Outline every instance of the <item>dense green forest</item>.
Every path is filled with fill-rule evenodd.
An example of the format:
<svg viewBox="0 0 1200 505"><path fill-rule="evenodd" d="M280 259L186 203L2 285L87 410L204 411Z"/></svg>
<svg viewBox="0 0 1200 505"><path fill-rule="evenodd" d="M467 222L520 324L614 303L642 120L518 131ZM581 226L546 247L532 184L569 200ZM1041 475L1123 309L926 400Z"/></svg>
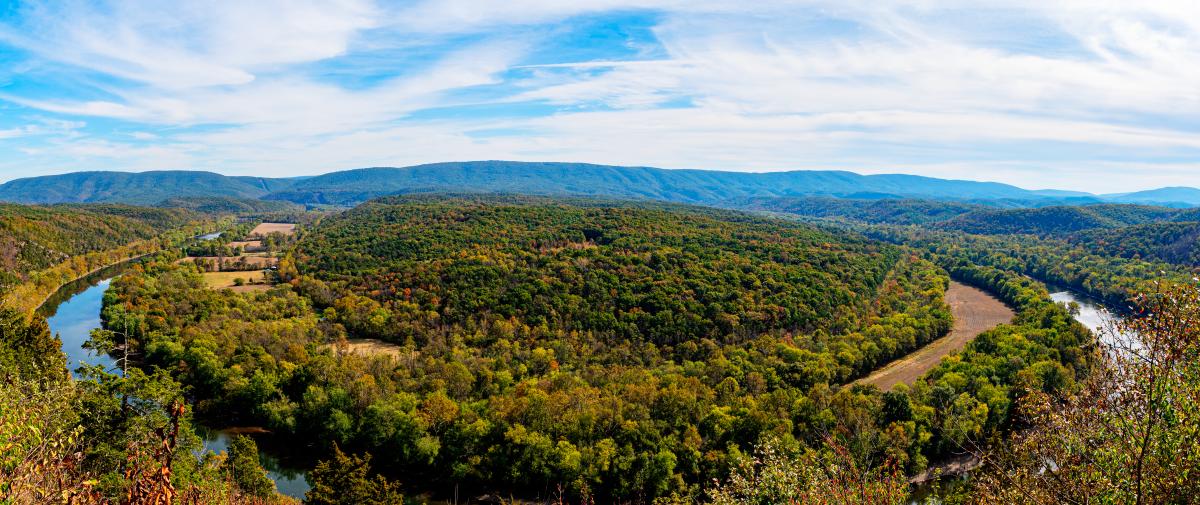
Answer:
<svg viewBox="0 0 1200 505"><path fill-rule="evenodd" d="M220 196L193 196L191 197L174 197L166 199L158 203L157 207L186 209L207 214L235 214L243 216L303 211L303 206L284 201L276 201Z"/></svg>
<svg viewBox="0 0 1200 505"><path fill-rule="evenodd" d="M25 279L26 274L51 267L77 256L108 250L137 241L150 239L170 229L181 227L201 218L190 212L177 209L160 209L119 205L87 205L31 206L0 204L0 290L11 287Z"/></svg>
<svg viewBox="0 0 1200 505"><path fill-rule="evenodd" d="M0 432L17 443L0 447L0 463L32 450L50 470L27 471L0 464L0 490L45 488L50 478L79 504L118 501L148 489L199 502L262 503L280 501L256 464L254 442L238 438L227 456L194 457L193 416L209 425L263 427L277 439L307 441L312 503L347 503L350 498L397 504L401 495L423 499L485 495L602 503L774 503L838 494L846 502L902 503L909 477L967 453L985 456L984 474L940 492L952 502L1009 492L987 476L1028 463L1010 452L1010 437L1037 437L1052 422L1079 422L1074 417L1048 419L1032 405L1072 405L1108 364L1094 336L1050 299L1043 281L1070 286L1117 304L1144 305L1138 293L1165 292L1154 280L1188 281L1187 261L1166 255L1194 225L1170 208L1100 206L1086 211L1108 224L1087 232L1006 233L1009 222L975 235L940 225L982 211L969 205L892 200L850 208L843 202L808 201L794 208L820 225L726 210L665 204L533 197L431 195L381 198L344 212L298 214L299 236L274 238L271 248L283 254L270 289L214 289L185 254L222 254L259 221L225 222L221 239L187 244L162 240L161 227L193 226L194 212L109 205L14 209L56 223L39 212L74 213L57 219L97 219L147 234L160 250L111 283L101 316L107 329L118 331L135 366L126 378L91 369L71 388L56 342L38 319L0 311L0 400ZM981 334L912 384L885 391L852 382L946 334L953 319L943 297L951 278L989 291L1017 311L1015 320ZM116 352L117 333L101 331L94 345ZM1015 474L1041 486L1037 473ZM71 443L47 447L44 437ZM1088 460L1106 469L1119 463ZM789 485L772 488L780 474Z"/></svg>
<svg viewBox="0 0 1200 505"><path fill-rule="evenodd" d="M1093 230L1073 235L1068 238L1071 243L1087 248L1097 254L1125 258L1144 259L1150 261L1163 262L1195 268L1200 268L1200 222L1180 222L1178 223L1153 223L1108 230Z"/></svg>
<svg viewBox="0 0 1200 505"><path fill-rule="evenodd" d="M654 497L701 500L711 480L725 478L765 439L821 452L847 446L857 461L892 461L910 473L1014 427L1013 401L1032 389L1052 393L1068 388L1088 365L1087 334L1037 283L1009 270L970 266L954 255L921 257L908 249L788 222L711 209L520 198L386 198L326 219L302 237L293 256L279 265L285 283L263 293L207 290L194 266L160 262L115 281L106 298L105 320L133 329L147 369L161 368L192 390L199 415L232 424L262 425L278 433L373 456L372 465L387 474L407 477L403 488L413 493L470 489L535 497L560 489L573 500L649 502ZM948 279L934 261L1019 308L1018 321L987 333L914 386L885 394L873 388L840 386L946 332L950 319L941 297ZM379 337L394 347L360 352L360 337Z"/></svg>
<svg viewBox="0 0 1200 505"><path fill-rule="evenodd" d="M1177 210L1151 206L1106 204L1083 206L1056 206L1031 209L983 210L965 214L938 224L940 228L978 234L1013 234L1062 235L1085 230L1118 228L1131 225L1170 220L1178 214Z"/></svg>
<svg viewBox="0 0 1200 505"><path fill-rule="evenodd" d="M912 199L890 199L866 200L831 198L758 198L737 202L733 206L738 208L785 213L817 218L843 219L870 223L907 224L922 224L945 221L955 217L986 208L980 205L962 203Z"/></svg>

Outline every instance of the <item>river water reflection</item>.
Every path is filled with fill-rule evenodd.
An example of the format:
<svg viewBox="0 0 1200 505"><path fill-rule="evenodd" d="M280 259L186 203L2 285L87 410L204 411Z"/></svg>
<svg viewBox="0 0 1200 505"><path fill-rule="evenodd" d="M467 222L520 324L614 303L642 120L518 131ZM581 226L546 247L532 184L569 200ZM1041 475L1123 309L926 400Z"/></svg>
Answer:
<svg viewBox="0 0 1200 505"><path fill-rule="evenodd" d="M1050 296L1054 301L1062 303L1075 303L1079 309L1072 314L1074 318L1096 334L1100 341L1109 344L1113 344L1113 324L1119 321L1120 317L1115 314L1100 303L1086 296L1073 291L1059 288L1051 287L1054 291Z"/></svg>
<svg viewBox="0 0 1200 505"><path fill-rule="evenodd" d="M116 360L105 354L97 354L83 347L90 337L91 330L101 327L100 315L104 295L113 279L125 271L133 262L127 262L106 269L64 286L37 311L46 318L49 329L61 339L64 353L68 356L68 367L72 373L82 364L103 365L110 371L116 369ZM281 493L297 498L302 499L309 486L303 469L287 465L260 443L260 462ZM217 452L226 450L232 436L227 432L198 427L197 431L204 437L205 448Z"/></svg>

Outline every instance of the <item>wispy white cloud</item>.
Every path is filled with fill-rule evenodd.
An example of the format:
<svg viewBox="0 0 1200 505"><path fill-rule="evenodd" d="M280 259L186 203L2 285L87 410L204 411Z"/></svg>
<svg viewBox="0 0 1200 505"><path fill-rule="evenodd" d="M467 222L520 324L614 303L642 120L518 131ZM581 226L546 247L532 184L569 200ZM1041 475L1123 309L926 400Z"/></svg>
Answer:
<svg viewBox="0 0 1200 505"><path fill-rule="evenodd" d="M108 118L130 128L119 136L89 129L90 138L63 139L65 158L44 163L96 162L115 168L155 165L286 175L360 166L478 158L569 160L662 166L754 170L834 168L996 179L1031 186L1057 185L1105 191L1115 185L1193 184L1190 161L1200 152L1200 30L1200 3L1169 1L1064 0L1052 2L982 0L968 5L952 1L772 0L741 2L710 0L433 0L393 5L367 0L155 3L120 0L102 3L46 3L26 6L17 20L0 21L0 43L25 50L44 65L31 72L43 77L57 68L91 72L83 85L92 92L37 93L0 88L0 99L66 118ZM587 45L590 34L567 35L585 19L619 14L650 19L653 52L631 59L626 47L590 51L585 59L553 44ZM16 126L0 130L0 137L23 135ZM500 107L503 112L477 113L482 106Z"/></svg>

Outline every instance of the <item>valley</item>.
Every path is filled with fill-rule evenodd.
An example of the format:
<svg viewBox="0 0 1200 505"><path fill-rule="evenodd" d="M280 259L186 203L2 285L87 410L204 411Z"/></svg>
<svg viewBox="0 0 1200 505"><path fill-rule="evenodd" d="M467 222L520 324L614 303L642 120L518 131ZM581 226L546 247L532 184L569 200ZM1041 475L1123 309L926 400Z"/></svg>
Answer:
<svg viewBox="0 0 1200 505"><path fill-rule="evenodd" d="M0 505L1200 505L1200 93L1200 2L1013 2L322 0L216 1L10 0L0 6Z"/></svg>
<svg viewBox="0 0 1200 505"><path fill-rule="evenodd" d="M981 204L902 199L756 198L735 209L646 201L535 195L423 194L377 198L348 209L271 210L224 201L206 211L112 206L114 225L132 217L160 219L124 237L154 243L142 250L115 242L105 250L64 250L65 264L34 264L13 273L14 293L32 289L30 281L58 289L34 319L47 316L85 403L109 407L82 410L91 468L116 470L111 440L127 440L132 449L156 436L126 424L132 418L191 423L195 432L178 439L195 454L259 445L256 459L281 494L262 494L284 504L323 484L319 464L368 455L377 486L426 500L511 495L538 501L552 495L573 502L701 501L724 492L709 483L759 469L744 466L750 453L785 446L796 462L815 454L846 454L848 461L889 461L872 469L874 483L907 487L907 479L956 461L986 461L1005 438L1028 429L1022 402L1075 392L1106 358L1096 353L1095 306L1058 304L1094 298L1110 305L1131 304L1155 282L1185 282L1197 267L1180 244L1194 213L1186 209L1114 204L1007 209ZM215 483L228 466L206 456L177 465L196 493L249 493ZM986 485L989 467L970 465L969 480L938 480L917 492L950 499ZM53 360L58 351L13 342L6 354ZM136 417L105 399L124 396L173 398L139 405ZM13 219L70 208L14 206ZM256 427L250 440L204 427ZM126 355L130 375L112 374ZM187 406L182 415L165 408L177 402Z"/></svg>
<svg viewBox="0 0 1200 505"><path fill-rule="evenodd" d="M1011 309L994 297L978 289L952 281L944 296L950 308L954 324L949 333L914 352L885 365L854 383L874 385L884 391L892 390L898 383L910 385L939 363L946 356L960 350L976 336L1001 324L1009 323L1015 315Z"/></svg>

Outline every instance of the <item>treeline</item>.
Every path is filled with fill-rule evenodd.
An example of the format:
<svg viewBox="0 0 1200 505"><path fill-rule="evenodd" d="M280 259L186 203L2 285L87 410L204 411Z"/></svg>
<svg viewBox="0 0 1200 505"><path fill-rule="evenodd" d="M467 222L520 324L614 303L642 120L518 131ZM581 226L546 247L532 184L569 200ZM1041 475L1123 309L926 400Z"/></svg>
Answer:
<svg viewBox="0 0 1200 505"><path fill-rule="evenodd" d="M983 205L955 202L914 199L884 199L870 200L816 197L775 197L771 198L754 198L731 202L732 206L744 209L785 213L808 217L903 225L935 223L945 221L964 214L987 209Z"/></svg>
<svg viewBox="0 0 1200 505"><path fill-rule="evenodd" d="M15 270L0 269L0 306L7 306L24 313L31 313L56 291L60 286L107 266L187 243L196 234L222 225L216 222L198 219L195 214L113 205L43 207L5 206L13 213L0 217L0 244L16 245L0 252L18 258ZM43 253L36 262L19 260L34 251ZM92 240L88 246L71 245ZM134 221L134 215L146 222ZM131 217L107 215L101 212Z"/></svg>
<svg viewBox="0 0 1200 505"><path fill-rule="evenodd" d="M223 229L218 237L207 240L196 241L184 247L184 254L193 257L220 257L237 256L243 253L242 247L229 245L233 242L240 241L258 224L253 221L237 222Z"/></svg>
<svg viewBox="0 0 1200 505"><path fill-rule="evenodd" d="M163 232L201 221L200 217L192 213L175 209L157 209L118 205L79 205L31 206L0 204L0 293L26 280L29 273L50 268L74 257L103 252L138 241L151 239Z"/></svg>
<svg viewBox="0 0 1200 505"><path fill-rule="evenodd" d="M1130 299L1134 294L1153 290L1153 280L1184 282L1193 276L1188 270L1175 265L1100 254L1083 245L1073 244L1063 239L1022 235L977 235L909 227L871 226L854 228L868 236L893 243L904 244L944 257L958 258L966 263L1019 273L1047 283L1076 289L1119 309L1130 306Z"/></svg>
<svg viewBox="0 0 1200 505"><path fill-rule="evenodd" d="M1111 230L1096 230L1080 233L1067 238L1069 242L1089 249L1097 254L1132 259L1163 262L1189 267L1195 272L1200 266L1200 223L1191 222L1179 223L1152 223Z"/></svg>
<svg viewBox="0 0 1200 505"><path fill-rule="evenodd" d="M1058 206L1029 209L996 209L975 211L938 224L939 228L977 234L1024 234L1060 236L1085 230L1102 229L1112 229L1139 224L1168 221L1181 214L1179 210L1162 207L1122 204L1100 204L1079 206Z"/></svg>
<svg viewBox="0 0 1200 505"><path fill-rule="evenodd" d="M171 208L179 208L207 214L232 215L259 215L269 213L281 213L302 212L304 207L290 202L280 201L229 197L207 196L197 196L193 197L175 197L166 199L159 203L156 207Z"/></svg>

